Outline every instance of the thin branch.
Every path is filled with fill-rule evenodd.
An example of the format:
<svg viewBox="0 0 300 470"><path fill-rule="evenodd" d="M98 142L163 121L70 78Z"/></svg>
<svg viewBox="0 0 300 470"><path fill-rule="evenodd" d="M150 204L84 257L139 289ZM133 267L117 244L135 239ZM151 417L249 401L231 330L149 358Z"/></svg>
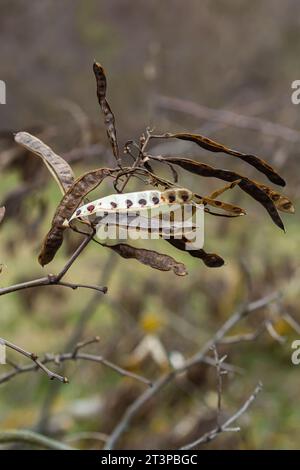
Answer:
<svg viewBox="0 0 300 470"><path fill-rule="evenodd" d="M226 370L222 370L222 365L225 360L227 356L225 355L221 358L220 359L217 348L215 344L212 349L213 349L214 355L217 374L217 392L218 396L217 411L217 423L218 427L221 427L221 423L222 403L223 379L222 376L228 372Z"/></svg>
<svg viewBox="0 0 300 470"><path fill-rule="evenodd" d="M0 342L5 345L9 348L14 350L20 354L28 358L34 362L34 365L30 367L33 370L39 368L46 373L50 380L56 379L63 383L68 383L68 379L60 375L49 370L44 364L45 363L38 360L38 356L34 353L29 352L18 346L0 337ZM15 369L15 375L21 372L22 367L18 365ZM0 379L0 383L2 383L1 378ZM3 380L4 383L7 380Z"/></svg>
<svg viewBox="0 0 300 470"><path fill-rule="evenodd" d="M0 296L21 290L26 289L45 286L58 286L67 287L73 289L82 288L86 288L99 291L103 293L107 293L107 286L98 286L86 284L71 283L67 282L63 282L62 279L79 256L92 239L94 235L94 230L92 233L87 235L86 237L72 255L63 268L57 275L50 274L41 278L36 279L13 285L0 289Z"/></svg>
<svg viewBox="0 0 300 470"><path fill-rule="evenodd" d="M61 271L55 276L54 275L55 281L60 281L64 276L85 248L90 242L94 236L95 234L95 230L91 230L93 231L88 235L86 237L78 247L67 262Z"/></svg>
<svg viewBox="0 0 300 470"><path fill-rule="evenodd" d="M64 383L68 383L68 379L57 374L49 370L44 364L52 363L59 364L68 361L85 360L83 361L95 362L99 363L113 370L119 374L136 380L150 387L151 387L152 383L150 380L142 376L126 370L106 359L102 356L78 352L82 348L99 340L97 337L90 340L83 342L77 344L72 352L59 354L45 354L45 358L38 360L37 355L30 353L15 345L1 338L0 339L4 344L30 359L35 363L32 365L20 365L14 366L14 369L0 376L0 384L8 381L14 377L20 374L34 371L38 368L42 369L51 379L57 379Z"/></svg>
<svg viewBox="0 0 300 470"><path fill-rule="evenodd" d="M45 436L38 433L27 430L12 430L8 431L0 431L0 443L5 443L20 442L29 444L51 450L77 450L77 449Z"/></svg>
<svg viewBox="0 0 300 470"><path fill-rule="evenodd" d="M87 324L95 313L97 308L103 298L96 290L93 295L86 304L78 318L73 330L66 342L64 349L65 351L73 350L84 335L84 332ZM61 389L58 385L58 383L54 383L52 387L48 389L46 396L42 403L40 417L38 418L37 427L38 431L43 432L47 431L48 422L52 407ZM100 284L107 284L114 271L114 269L118 259L115 253L111 253L108 257L101 273L99 281Z"/></svg>
<svg viewBox="0 0 300 470"><path fill-rule="evenodd" d="M170 382L178 375L186 371L191 367L202 362L213 345L218 344L229 331L242 319L273 302L278 300L280 296L278 293L273 293L258 300L244 305L231 316L228 319L220 328L210 340L205 344L201 350L185 362L182 366L163 375L154 383L151 389L146 390L143 394L138 397L136 401L128 407L123 416L111 434L104 448L109 450L113 449L123 433L124 433L140 410L146 402L156 395Z"/></svg>
<svg viewBox="0 0 300 470"><path fill-rule="evenodd" d="M106 294L108 289L107 286L98 286L87 284L78 284L60 281L56 280L56 276L49 275L42 278L40 278L30 281L28 281L0 289L0 296L21 290L37 287L50 286L56 286L67 287L75 290L79 288L85 288L89 289L96 290L105 294Z"/></svg>
<svg viewBox="0 0 300 470"><path fill-rule="evenodd" d="M266 327L264 322L257 330L252 333L239 334L231 336L227 336L222 339L219 343L220 344L236 344L244 342L250 342L255 341L258 337L262 335Z"/></svg>
<svg viewBox="0 0 300 470"><path fill-rule="evenodd" d="M74 349L73 354L74 359L76 358L79 350L82 349L88 345L92 344L97 343L100 341L100 337L98 336L95 337L81 342L78 342Z"/></svg>
<svg viewBox="0 0 300 470"><path fill-rule="evenodd" d="M180 448L180 450L188 450L193 448L201 444L204 444L209 442L216 438L220 433L225 432L236 432L241 429L236 427L234 428L230 428L231 424L235 422L242 415L246 412L256 398L259 393L262 389L262 385L260 382L250 396L238 411L234 414L221 425L206 433L202 436L196 440Z"/></svg>
<svg viewBox="0 0 300 470"><path fill-rule="evenodd" d="M149 128L147 128L146 131L146 135L141 137L140 142L141 140L141 146L139 149L139 153L137 157L130 170L130 174L128 174L126 179L121 187L118 191L121 193L123 192L130 179L132 175L132 172L134 172L141 162L141 161L145 156L145 152L150 140L152 137L151 132Z"/></svg>

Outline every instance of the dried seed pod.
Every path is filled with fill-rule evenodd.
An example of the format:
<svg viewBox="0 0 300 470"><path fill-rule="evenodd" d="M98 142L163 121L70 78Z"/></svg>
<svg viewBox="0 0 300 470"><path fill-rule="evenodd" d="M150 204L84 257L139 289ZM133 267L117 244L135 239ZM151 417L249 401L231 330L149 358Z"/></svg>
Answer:
<svg viewBox="0 0 300 470"><path fill-rule="evenodd" d="M191 159L166 156L168 157L161 157L159 161L166 161L170 163L178 165L186 170L204 177L213 177L230 182L235 182L239 179L238 186L256 200L262 204L269 214L276 225L280 228L284 230L284 225L278 213L274 203L266 192L255 182L235 172L216 168L210 166Z"/></svg>
<svg viewBox="0 0 300 470"><path fill-rule="evenodd" d="M269 180L278 185L283 186L286 184L283 178L266 162L262 159L254 155L248 154L243 153L229 148L224 145L198 134L184 133L177 133L173 134L167 134L168 137L172 138L176 138L181 140L185 140L193 142L197 144L201 147L212 152L216 152L217 153L221 152L229 155L234 156L246 162L257 169L259 171L267 176Z"/></svg>
<svg viewBox="0 0 300 470"><path fill-rule="evenodd" d="M172 188L164 191L161 195L162 200L168 203L173 204L173 203L182 204L190 202L193 198L193 194L190 190L183 188Z"/></svg>
<svg viewBox="0 0 300 470"><path fill-rule="evenodd" d="M39 257L39 263L43 266L47 264L51 261L62 244L63 240L63 235L65 228L64 223L65 219L69 219L73 213L87 194L94 189L108 176L112 173L112 170L105 168L100 168L86 173L77 179L62 199L55 212L52 222L51 228L45 238Z"/></svg>
<svg viewBox="0 0 300 470"><path fill-rule="evenodd" d="M295 211L294 207L290 199L286 196L281 194L269 187L265 185L257 183L260 188L264 191L266 192L266 193L274 203L278 210L289 213L294 213Z"/></svg>
<svg viewBox="0 0 300 470"><path fill-rule="evenodd" d="M133 247L129 245L121 243L116 245L110 246L106 245L113 250L121 256L126 259L135 259L145 265L161 271L168 271L172 270L176 275L180 276L184 276L188 274L186 268L184 264L176 261L175 259L168 255L159 253L155 251L151 250L142 249Z"/></svg>
<svg viewBox="0 0 300 470"><path fill-rule="evenodd" d="M246 215L246 211L242 208L238 206L234 205L230 203L226 203L222 201L211 198L206 196L204 197L195 194L193 197L197 199L205 205L210 205L210 206L218 208L228 212L231 214L238 216Z"/></svg>
<svg viewBox="0 0 300 470"><path fill-rule="evenodd" d="M79 208L72 216L69 221L70 222L75 219L89 217L95 214L98 215L104 212L110 213L118 211L119 212L132 212L146 210L166 204L184 204L190 202L193 196L192 192L183 188L175 188L162 192L155 190L150 190L119 194L113 194L93 201Z"/></svg>
<svg viewBox="0 0 300 470"><path fill-rule="evenodd" d="M170 238L165 240L178 249L185 252L194 257L201 259L207 267L215 268L216 267L220 267L224 265L224 260L218 255L214 253L206 253L203 249L193 250L188 250L186 245L190 242L186 238L179 239L175 238Z"/></svg>
<svg viewBox="0 0 300 470"><path fill-rule="evenodd" d="M97 95L100 107L104 115L104 120L107 130L107 135L112 147L113 153L116 159L119 160L119 152L117 138L115 123L115 118L113 113L106 99L106 95L107 83L106 76L103 68L100 63L94 62L93 66L93 70L96 78L97 90Z"/></svg>
<svg viewBox="0 0 300 470"><path fill-rule="evenodd" d="M68 190L74 183L74 175L72 169L68 163L61 157L54 152L50 147L45 144L38 138L26 132L20 132L15 135L15 141L19 144L39 157L41 157L50 172L53 176L60 188L64 195Z"/></svg>

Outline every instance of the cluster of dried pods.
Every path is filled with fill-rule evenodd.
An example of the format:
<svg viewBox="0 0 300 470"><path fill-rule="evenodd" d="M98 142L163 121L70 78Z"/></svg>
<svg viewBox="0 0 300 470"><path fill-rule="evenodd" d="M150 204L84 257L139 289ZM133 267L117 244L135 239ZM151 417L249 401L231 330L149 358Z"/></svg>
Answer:
<svg viewBox="0 0 300 470"><path fill-rule="evenodd" d="M108 136L117 165L115 168L100 168L87 172L76 179L69 164L40 140L27 132L16 133L15 141L42 159L56 180L63 194L53 217L50 229L45 238L39 257L39 262L42 266L47 264L53 259L63 242L64 230L76 228L64 221L78 218L83 208L78 209L89 193L100 185L104 179L111 177L116 193L123 193L126 185L131 177L142 179L143 183L166 191L180 188L175 165L187 171L203 177L212 177L227 182L225 186L206 196L187 192L199 203L204 204L206 212L214 215L228 217L237 217L245 214L244 208L216 199L225 191L235 186L239 187L264 207L275 224L284 230L284 226L278 211L293 213L295 208L289 198L270 187L235 172L214 167L189 158L166 155L153 156L148 153L148 144L154 139L174 139L187 140L210 152L226 154L242 160L254 167L276 185L285 186L285 181L270 165L257 156L236 151L203 136L189 133L171 133L156 135L149 130L141 137L139 142L127 141L124 152L134 159L132 166L123 166L120 156L114 116L106 99L107 81L103 67L98 63L94 63L93 68L96 79L98 100L103 114ZM165 271L173 270L176 275L187 275L185 266L167 255L150 250L136 248L123 243L108 247L124 258L133 258L153 268ZM203 249L187 251L192 256L200 259L209 267L218 267L224 265L224 260L216 253L206 253ZM152 160L170 166L173 176L173 181L163 178L153 171L151 164ZM187 240L174 238L167 241L180 250L186 251ZM160 198L163 193L153 189L154 198ZM84 206L85 211L88 206L94 210L94 204L90 203ZM217 208L223 212L213 212L210 207ZM136 198L144 199L137 192ZM124 195L123 201L130 200ZM89 227L93 230L91 222ZM110 204L115 202L110 199Z"/></svg>

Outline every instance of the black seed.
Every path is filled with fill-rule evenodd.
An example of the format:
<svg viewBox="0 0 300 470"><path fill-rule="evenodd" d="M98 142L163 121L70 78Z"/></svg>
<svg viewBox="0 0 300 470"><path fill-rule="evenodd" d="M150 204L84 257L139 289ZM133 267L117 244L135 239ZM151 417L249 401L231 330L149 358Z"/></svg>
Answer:
<svg viewBox="0 0 300 470"><path fill-rule="evenodd" d="M140 199L138 202L139 204L143 206L147 204L147 201L144 199Z"/></svg>
<svg viewBox="0 0 300 470"><path fill-rule="evenodd" d="M181 196L181 197L183 201L184 202L188 200L189 199L189 195L187 193L183 193Z"/></svg>
<svg viewBox="0 0 300 470"><path fill-rule="evenodd" d="M175 195L171 194L168 196L168 199L170 203L174 202L176 198Z"/></svg>
<svg viewBox="0 0 300 470"><path fill-rule="evenodd" d="M117 206L118 205L114 202L112 202L110 203L113 208L116 208Z"/></svg>
<svg viewBox="0 0 300 470"><path fill-rule="evenodd" d="M130 200L128 198L125 202L127 206L127 208L130 208L133 204L134 203Z"/></svg>
<svg viewBox="0 0 300 470"><path fill-rule="evenodd" d="M222 204L223 203L219 201L215 201L215 205L217 206L221 206Z"/></svg>
<svg viewBox="0 0 300 470"><path fill-rule="evenodd" d="M155 204L159 204L159 198L155 196L152 198L153 203Z"/></svg>
<svg viewBox="0 0 300 470"><path fill-rule="evenodd" d="M79 214L80 216L81 210L81 209L78 209L76 212L77 217Z"/></svg>

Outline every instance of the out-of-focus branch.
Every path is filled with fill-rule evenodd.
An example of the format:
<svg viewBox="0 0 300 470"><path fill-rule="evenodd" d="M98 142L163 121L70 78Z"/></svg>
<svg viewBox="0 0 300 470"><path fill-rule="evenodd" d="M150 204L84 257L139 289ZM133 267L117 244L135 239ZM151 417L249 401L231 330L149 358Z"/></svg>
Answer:
<svg viewBox="0 0 300 470"><path fill-rule="evenodd" d="M229 331L242 319L273 302L279 299L280 295L277 293L273 293L260 299L241 306L219 329L215 334L203 347L203 348L179 367L163 375L153 384L152 388L148 389L141 395L128 407L123 416L111 434L105 446L105 449L113 449L123 433L124 433L131 423L133 419L138 413L146 402L156 395L169 383L174 380L177 375L186 371L191 367L202 362L212 347L220 342Z"/></svg>
<svg viewBox="0 0 300 470"><path fill-rule="evenodd" d="M217 417L217 424L219 428L221 425L222 402L223 382L223 375L227 374L227 370L222 370L222 365L227 356L225 354L221 359L219 356L218 351L216 346L214 345L213 349L216 367L217 375L217 392L218 396Z"/></svg>
<svg viewBox="0 0 300 470"><path fill-rule="evenodd" d="M221 344L237 344L243 342L251 342L256 340L265 331L266 327L265 323L264 323L255 331L250 333L240 334L225 337L221 340L218 342Z"/></svg>
<svg viewBox="0 0 300 470"><path fill-rule="evenodd" d="M209 442L216 438L218 435L224 432L237 432L241 429L239 427L231 428L230 426L242 415L246 412L256 398L258 394L262 389L262 385L263 384L259 383L253 392L238 411L234 414L221 425L206 433L196 440L180 448L180 450L188 450L193 448L201 444L204 444Z"/></svg>
<svg viewBox="0 0 300 470"><path fill-rule="evenodd" d="M77 450L72 447L38 433L27 430L11 430L9 431L0 431L0 443L13 443L20 442L40 447L51 450Z"/></svg>
<svg viewBox="0 0 300 470"><path fill-rule="evenodd" d="M172 97L162 96L158 96L156 99L156 108L179 112L191 115L197 118L241 128L257 131L275 138L280 138L292 143L300 142L300 132L282 125L260 118L251 116L246 116L241 114L226 110L213 109L205 106L194 103L190 101Z"/></svg>

